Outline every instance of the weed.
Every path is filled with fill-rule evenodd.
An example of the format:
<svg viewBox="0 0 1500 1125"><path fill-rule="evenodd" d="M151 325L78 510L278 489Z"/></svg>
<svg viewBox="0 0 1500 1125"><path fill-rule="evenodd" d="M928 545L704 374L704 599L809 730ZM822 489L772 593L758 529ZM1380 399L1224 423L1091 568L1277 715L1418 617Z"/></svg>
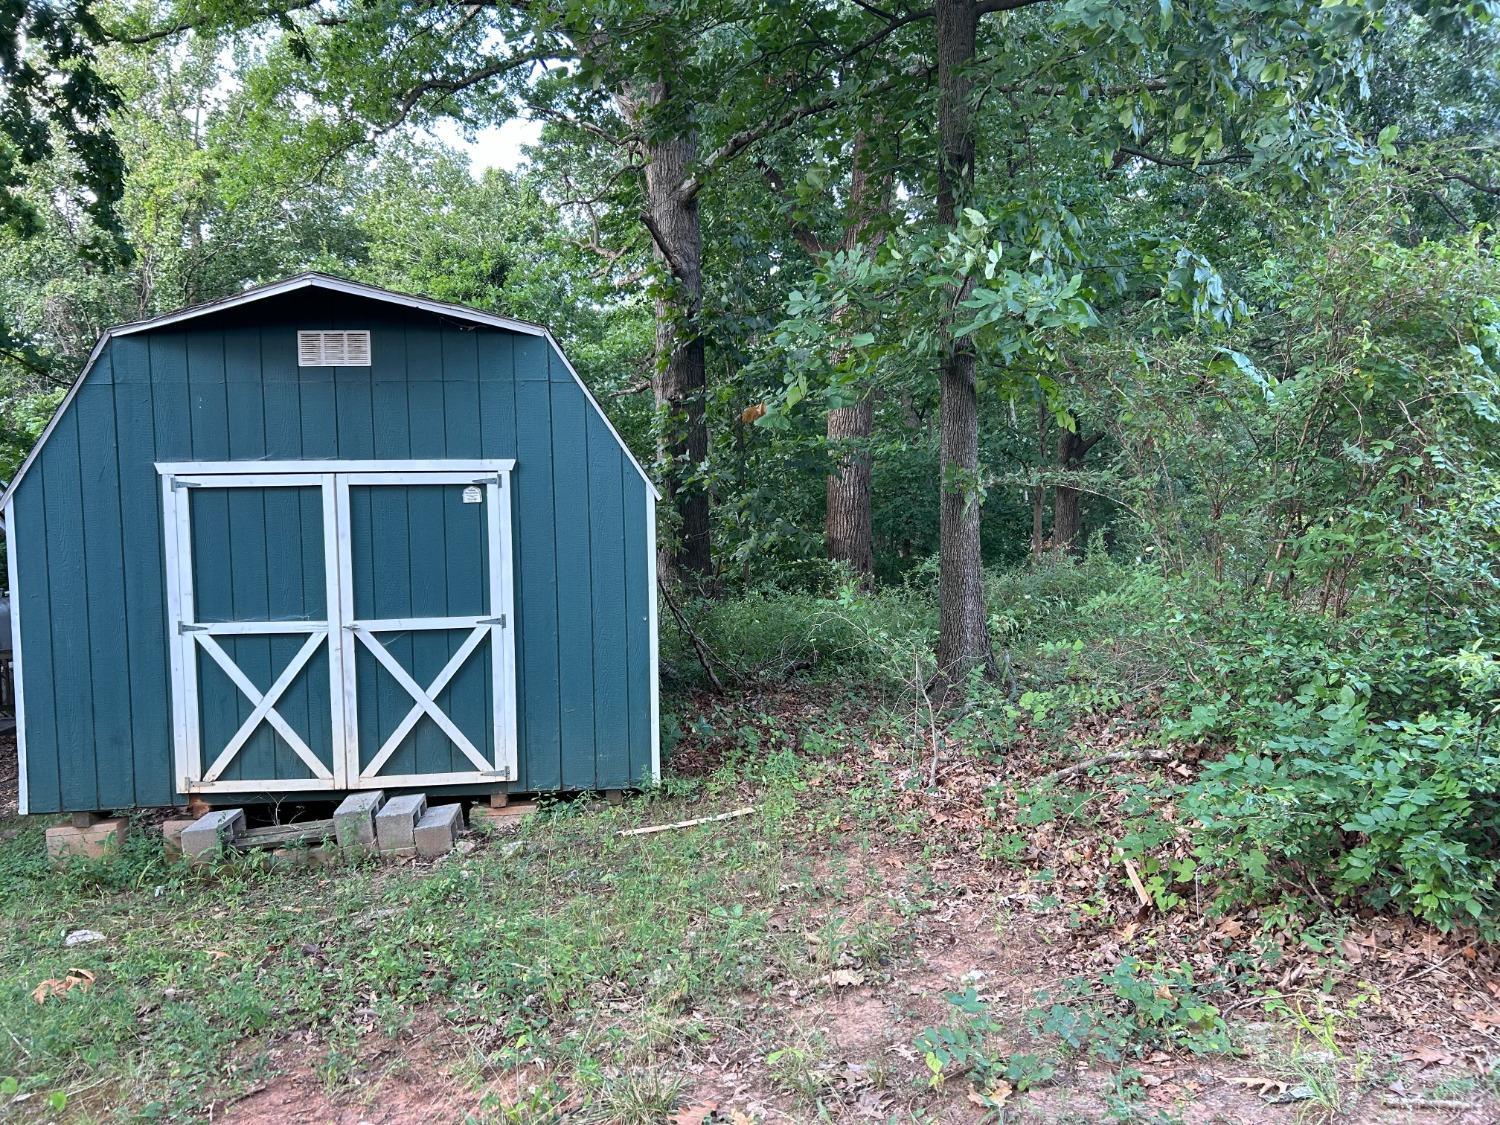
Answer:
<svg viewBox="0 0 1500 1125"><path fill-rule="evenodd" d="M929 1087L936 1089L961 1076L969 1080L981 1101L990 1108L998 1109L1010 1089L1022 1091L1050 1082L1055 1074L1055 1066L1048 1058L1032 1054L1013 1054L1006 1050L1001 1038L1006 1029L994 1016L973 987L962 993L947 994L946 998L955 1010L952 1018L944 1024L927 1028L913 1041L927 1068Z"/></svg>
<svg viewBox="0 0 1500 1125"><path fill-rule="evenodd" d="M831 1088L833 1080L826 1044L821 1035L815 1033L802 1036L799 1042L780 1047L766 1055L766 1063L775 1082L809 1104L816 1104Z"/></svg>
<svg viewBox="0 0 1500 1125"><path fill-rule="evenodd" d="M1273 992L1263 1004L1266 1011L1292 1030L1290 1041L1267 1054L1266 1064L1305 1097L1298 1104L1298 1119L1323 1122L1337 1120L1346 1114L1370 1082L1374 1061L1368 1052L1356 1050L1352 1055L1341 1045L1344 1033L1356 1018L1359 1008L1373 996L1360 993L1343 1006L1322 997L1312 1009Z"/></svg>
<svg viewBox="0 0 1500 1125"><path fill-rule="evenodd" d="M578 1119L582 1122L618 1125L655 1125L664 1120L677 1105L685 1086L681 1079L654 1069L638 1069L604 1077L596 1089L591 1092Z"/></svg>

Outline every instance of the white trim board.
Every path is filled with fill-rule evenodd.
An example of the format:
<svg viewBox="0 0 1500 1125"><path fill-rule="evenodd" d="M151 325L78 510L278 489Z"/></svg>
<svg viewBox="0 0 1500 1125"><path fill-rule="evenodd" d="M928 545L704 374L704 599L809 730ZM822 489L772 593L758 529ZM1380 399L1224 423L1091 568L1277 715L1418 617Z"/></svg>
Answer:
<svg viewBox="0 0 1500 1125"><path fill-rule="evenodd" d="M322 460L179 462L155 462L158 475L184 477L227 475L252 485L262 484L254 476L290 474L310 474L307 484L318 484L317 476L327 473L367 474L414 473L450 474L454 479L446 483L463 483L463 479L486 473L509 473L515 469L515 459L351 460ZM221 487L235 482L219 482Z"/></svg>
<svg viewBox="0 0 1500 1125"><path fill-rule="evenodd" d="M651 766L653 783L661 783L660 743L660 705L659 618L657 564L656 495L648 493L646 538L648 591L649 645Z"/></svg>
<svg viewBox="0 0 1500 1125"><path fill-rule="evenodd" d="M402 305L438 315L447 316L534 336L547 336L547 329L540 324L488 313L472 308L398 292L317 272L307 272L280 281L258 286L224 298L191 306L159 316L112 327L109 332L115 335L126 335L183 321L241 306L248 303L308 288L315 288Z"/></svg>
<svg viewBox="0 0 1500 1125"><path fill-rule="evenodd" d="M0 507L9 501L94 367L106 344L114 337L133 334L189 320L264 299L308 288L322 289L404 307L544 339L559 358L649 490L658 500L662 497L644 467L629 448L590 389L583 382L550 331L543 326L466 307L401 293L320 273L310 272L258 287L215 301L193 306L158 317L111 327L102 333L77 379L0 497Z"/></svg>

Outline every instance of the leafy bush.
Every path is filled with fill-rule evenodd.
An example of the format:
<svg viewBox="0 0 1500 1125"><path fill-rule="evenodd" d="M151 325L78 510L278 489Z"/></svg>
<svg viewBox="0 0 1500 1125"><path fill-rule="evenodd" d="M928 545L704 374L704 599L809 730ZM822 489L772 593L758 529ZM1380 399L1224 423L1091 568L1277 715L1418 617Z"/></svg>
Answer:
<svg viewBox="0 0 1500 1125"><path fill-rule="evenodd" d="M1463 922L1477 923L1490 937L1500 933L1500 748L1472 714L1458 710L1424 714L1414 720L1372 721L1368 701L1346 684L1330 699L1330 688L1309 684L1293 701L1268 708L1272 731L1258 749L1239 750L1207 766L1189 795L1188 808L1202 825L1199 865L1233 876L1230 894L1265 895L1280 885L1306 886L1330 877L1336 893L1356 895L1377 908L1394 905L1446 928Z"/></svg>

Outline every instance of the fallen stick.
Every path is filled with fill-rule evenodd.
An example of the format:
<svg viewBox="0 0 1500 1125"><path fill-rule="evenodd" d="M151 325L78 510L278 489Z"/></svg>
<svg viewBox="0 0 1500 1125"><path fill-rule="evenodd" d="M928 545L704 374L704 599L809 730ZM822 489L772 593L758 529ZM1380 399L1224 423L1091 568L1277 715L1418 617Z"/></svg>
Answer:
<svg viewBox="0 0 1500 1125"><path fill-rule="evenodd" d="M1123 857L1124 864L1130 883L1134 890L1142 907L1148 907L1153 904L1153 900L1145 888L1133 861L1128 857Z"/></svg>
<svg viewBox="0 0 1500 1125"><path fill-rule="evenodd" d="M658 576L658 587L680 629L688 638L700 665L705 672L714 691L722 694L726 688L714 669L713 664L716 659L706 643L690 625L676 603L664 578Z"/></svg>
<svg viewBox="0 0 1500 1125"><path fill-rule="evenodd" d="M696 818L672 823L620 830L615 835L620 836L639 836L686 828L716 822L724 821L745 816L757 811L757 806L751 805L711 816Z"/></svg>
<svg viewBox="0 0 1500 1125"><path fill-rule="evenodd" d="M1382 1107L1403 1109L1452 1110L1464 1111L1476 1109L1478 1104L1455 1099L1386 1097L1382 1099Z"/></svg>
<svg viewBox="0 0 1500 1125"><path fill-rule="evenodd" d="M1053 781L1067 778L1099 765L1139 761L1157 763L1171 763L1179 760L1177 755L1164 751L1121 751L1103 755L1056 770L1041 776L1037 781Z"/></svg>

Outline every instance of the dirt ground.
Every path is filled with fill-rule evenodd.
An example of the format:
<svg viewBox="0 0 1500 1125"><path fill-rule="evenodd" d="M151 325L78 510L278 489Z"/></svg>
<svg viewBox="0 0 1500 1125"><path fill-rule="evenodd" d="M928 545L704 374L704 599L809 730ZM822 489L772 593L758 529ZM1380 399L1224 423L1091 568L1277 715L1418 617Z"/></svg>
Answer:
<svg viewBox="0 0 1500 1125"><path fill-rule="evenodd" d="M1161 1121L1197 1125L1334 1121L1366 1125L1445 1122L1454 1125L1492 1125L1500 1120L1500 1099L1479 1075L1497 1056L1480 1056L1486 1036L1457 1043L1420 1028L1405 1029L1376 1020L1341 1041L1339 1061L1315 1050L1302 1066L1342 1086L1336 1107L1308 1096L1282 1029L1246 1010L1232 1022L1245 1049L1224 1057L1160 1051L1130 1062L1129 1098L1121 1099L1118 1066L1076 1057L1048 1084L1007 1098L1002 1117L975 1104L961 1075L934 1095L923 1085L924 1068L912 1044L916 1034L949 1014L943 995L970 987L1014 1024L1018 1050L1026 1039L1024 1013L1078 969L1061 930L1018 911L1003 887L962 895L926 917L903 923L888 907L911 859L910 849L894 845L865 858L853 909L886 915L902 930L899 951L883 977L831 990L776 989L771 1002L747 997L737 1028L659 1060L659 1068L686 1082L675 1113L663 1119L674 1124L829 1121L1029 1122ZM518 1070L477 1089L454 1076L463 1069L463 1044L444 1040L441 1026L431 1023L402 1042L372 1041L363 1068L370 1080L358 1093L332 1101L315 1071L317 1051L289 1045L281 1050L276 1074L261 1088L216 1113L215 1119L250 1125L296 1120L343 1125L414 1125L435 1120L608 1121L593 1107L568 1101L546 1116L486 1114L519 1103L548 1076L538 1071ZM790 1043L807 1036L819 1040L819 1108L790 1093L771 1071L752 1031L759 1027Z"/></svg>
<svg viewBox="0 0 1500 1125"><path fill-rule="evenodd" d="M1138 1075L1127 1109L1117 1094L1118 1067L1080 1059L1046 1085L1007 1099L1002 1117L973 1104L961 1078L934 1096L918 1085L923 1070L911 1044L916 1033L944 1015L942 995L971 984L998 1009L1020 1016L1039 993L1054 991L1069 967L1042 929L1019 921L996 928L1005 906L976 895L923 922L920 942L892 966L889 979L860 986L776 997L776 1003L744 1013L746 1023L798 1029L823 1041L820 1065L826 1073L820 1113L773 1081L763 1053L738 1049L746 1037L731 1034L660 1061L660 1067L687 1082L676 1112L664 1119L672 1123L845 1121L1026 1122L1164 1121L1195 1125L1336 1121L1362 1125L1443 1124L1492 1125L1500 1120L1500 1099L1477 1085L1455 1090L1454 1082L1474 1073L1457 1058L1429 1065L1419 1059L1394 1063L1390 1080L1349 1089L1336 1112L1303 1095L1288 1071L1274 1064L1275 1050L1259 1057L1199 1057L1183 1052L1157 1052L1131 1064ZM522 1069L477 1090L453 1077L462 1066L462 1045L443 1042L440 1030L431 1025L403 1043L372 1042L362 1066L369 1079L357 1093L332 1100L315 1070L317 1050L289 1044L278 1051L277 1074L248 1096L217 1109L213 1119L245 1125L274 1125L291 1120L347 1125L413 1125L435 1121L608 1121L581 1103L564 1103L549 1116L490 1116L484 1111L523 1102L525 1090L547 1076Z"/></svg>
<svg viewBox="0 0 1500 1125"><path fill-rule="evenodd" d="M953 1013L944 995L973 987L1013 1032L1016 1051L1031 1044L1026 1014L1071 978L1094 972L1101 956L1130 941L1134 932L1088 931L1049 911L992 868L948 871L954 889L937 906L915 914L897 908L911 896L913 872L928 867L922 838L894 837L878 846L833 857L850 884L835 909L887 923L894 937L880 972L852 972L828 988L777 980L768 997L747 994L706 1020L712 1035L680 1040L651 1060L651 1069L683 1084L669 1121L681 1125L797 1121L1080 1122L1123 1120L1210 1123L1343 1121L1374 1125L1441 1122L1482 1125L1500 1122L1493 1070L1500 1059L1500 1000L1491 951L1377 919L1346 948L1350 965L1335 992L1361 987L1379 994L1366 1019L1341 1030L1335 1053L1297 1043L1250 1000L1225 1007L1238 1050L1223 1056L1161 1050L1121 1065L1066 1055L1053 1079L1030 1090L1008 1092L999 1115L978 1105L962 1073L931 1091L914 1038ZM440 1121L592 1122L614 1120L577 1096L538 1113L524 1107L550 1076L527 1066L497 1076L476 1070L462 1034L427 1012L397 1042L374 1033L361 1040L355 1078L333 1095L322 1072L328 1049L308 1032L257 1049L266 1077L245 1096L205 1108L209 1120L255 1125L289 1122L402 1125ZM765 1042L817 1043L801 1094L770 1061ZM0 816L15 809L14 740L0 737ZM1291 967L1283 993L1312 1008L1329 994ZM1333 1093L1310 1094L1309 1075Z"/></svg>
<svg viewBox="0 0 1500 1125"><path fill-rule="evenodd" d="M0 821L15 816L17 812L18 784L16 740L12 734L0 735Z"/></svg>

